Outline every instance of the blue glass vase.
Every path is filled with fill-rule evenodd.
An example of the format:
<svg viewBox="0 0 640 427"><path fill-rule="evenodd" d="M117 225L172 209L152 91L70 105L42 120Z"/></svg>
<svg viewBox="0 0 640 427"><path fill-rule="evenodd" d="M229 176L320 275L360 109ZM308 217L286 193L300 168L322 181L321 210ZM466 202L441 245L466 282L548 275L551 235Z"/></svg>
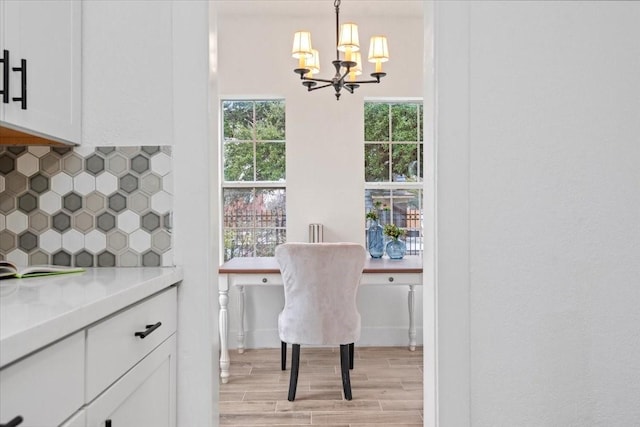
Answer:
<svg viewBox="0 0 640 427"><path fill-rule="evenodd" d="M372 258L381 258L384 253L384 243L383 228L376 220L371 220L367 232L367 236L368 250Z"/></svg>
<svg viewBox="0 0 640 427"><path fill-rule="evenodd" d="M402 259L406 253L406 247L405 243L401 240L397 239L392 239L387 243L386 248L386 252L390 259Z"/></svg>

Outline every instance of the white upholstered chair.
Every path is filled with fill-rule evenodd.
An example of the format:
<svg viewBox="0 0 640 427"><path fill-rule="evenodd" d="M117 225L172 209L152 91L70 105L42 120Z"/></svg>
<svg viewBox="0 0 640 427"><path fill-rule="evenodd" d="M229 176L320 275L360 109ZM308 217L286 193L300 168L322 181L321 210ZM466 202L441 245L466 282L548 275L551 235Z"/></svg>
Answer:
<svg viewBox="0 0 640 427"><path fill-rule="evenodd" d="M275 256L278 261L284 282L285 306L278 319L279 336L282 342L282 370L286 369L286 343L292 344L292 362L288 400L293 402L296 393L299 365L300 345L339 345L343 388L346 401L352 399L349 371L353 366L353 353L355 341L359 339L361 327L360 315L356 305L356 295L366 257L366 251L362 246L354 243L286 243L276 248Z"/></svg>

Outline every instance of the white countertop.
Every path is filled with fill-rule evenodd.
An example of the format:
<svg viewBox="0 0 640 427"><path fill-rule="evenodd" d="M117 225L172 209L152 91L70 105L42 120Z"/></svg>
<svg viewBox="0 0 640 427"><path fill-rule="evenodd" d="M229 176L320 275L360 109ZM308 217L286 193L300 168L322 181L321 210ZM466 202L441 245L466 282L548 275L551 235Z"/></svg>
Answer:
<svg viewBox="0 0 640 427"><path fill-rule="evenodd" d="M86 272L33 278L0 280L0 367L16 360L38 349L56 341L99 320L182 280L182 269L175 267L136 267L131 268L89 268Z"/></svg>

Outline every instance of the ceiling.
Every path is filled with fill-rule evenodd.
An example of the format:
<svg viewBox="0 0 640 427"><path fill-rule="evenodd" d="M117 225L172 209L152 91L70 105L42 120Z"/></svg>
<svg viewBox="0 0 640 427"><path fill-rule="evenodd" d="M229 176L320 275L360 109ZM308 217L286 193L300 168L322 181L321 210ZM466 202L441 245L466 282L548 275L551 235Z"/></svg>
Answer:
<svg viewBox="0 0 640 427"><path fill-rule="evenodd" d="M219 15L251 15L280 16L303 16L334 13L333 0L214 0ZM347 12L351 15L390 16L422 16L424 2L420 0L342 0L340 8L341 14Z"/></svg>

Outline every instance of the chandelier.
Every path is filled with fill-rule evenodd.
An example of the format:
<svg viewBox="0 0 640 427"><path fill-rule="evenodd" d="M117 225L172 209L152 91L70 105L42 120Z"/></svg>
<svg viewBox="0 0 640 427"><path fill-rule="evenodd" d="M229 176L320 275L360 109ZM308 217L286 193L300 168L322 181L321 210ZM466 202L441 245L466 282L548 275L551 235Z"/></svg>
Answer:
<svg viewBox="0 0 640 427"><path fill-rule="evenodd" d="M335 0L334 4L336 16L336 59L332 61L336 73L332 79L317 78L312 76L320 71L319 62L319 54L317 50L312 48L310 31L299 31L294 34L292 57L298 59L298 68L293 69L295 73L299 74L303 86L307 87L308 91L312 91L330 86L334 88L336 99L339 100L343 88L352 94L361 84L380 83L381 78L387 74L382 71L382 63L388 61L389 57L387 39L384 35L371 36L368 57L368 61L375 64L375 71L370 74L373 80L356 80L356 76L362 75L362 65L358 34L357 24L350 22L340 25L339 20L339 11L341 0ZM342 51L345 58L339 58Z"/></svg>

